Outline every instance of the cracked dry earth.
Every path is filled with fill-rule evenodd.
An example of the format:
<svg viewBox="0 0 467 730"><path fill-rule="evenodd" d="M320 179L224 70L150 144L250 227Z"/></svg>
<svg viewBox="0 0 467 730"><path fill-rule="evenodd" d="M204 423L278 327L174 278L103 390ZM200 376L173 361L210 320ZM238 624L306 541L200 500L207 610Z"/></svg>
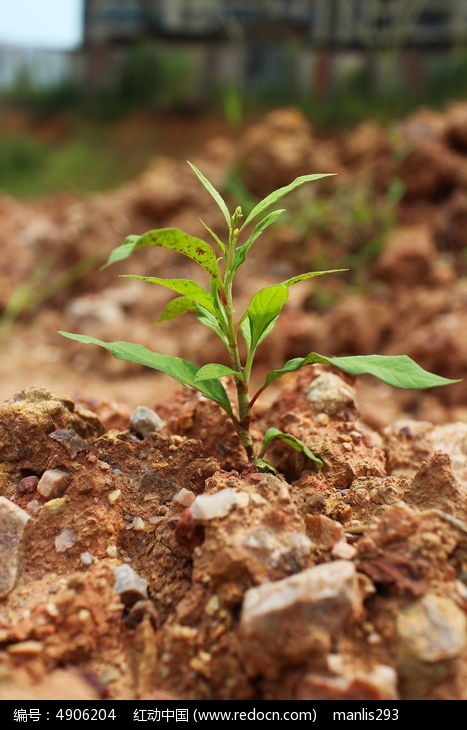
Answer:
<svg viewBox="0 0 467 730"><path fill-rule="evenodd" d="M264 410L255 426L255 435L273 423L306 441L326 462L319 474L298 454L277 446L271 457L284 476L263 475L244 463L241 448L217 406L186 390L169 405L138 408L132 416L103 404L85 405L34 387L0 403L0 698L356 699L432 698L467 699L466 611L467 607L467 425L458 422L433 427L429 422L397 421L378 433L361 421L355 401L355 382L316 365L289 379L271 408Z"/></svg>

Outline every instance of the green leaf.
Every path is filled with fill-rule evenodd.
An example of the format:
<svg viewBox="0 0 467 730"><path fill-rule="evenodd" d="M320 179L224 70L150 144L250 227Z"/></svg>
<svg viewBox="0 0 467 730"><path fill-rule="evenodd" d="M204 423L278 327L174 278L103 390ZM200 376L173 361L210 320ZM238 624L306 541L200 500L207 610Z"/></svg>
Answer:
<svg viewBox="0 0 467 730"><path fill-rule="evenodd" d="M226 220L229 231L231 226L231 219L229 211L225 202L219 193L208 179L204 175L195 165L188 161L187 162L192 170L199 180L215 201L222 212Z"/></svg>
<svg viewBox="0 0 467 730"><path fill-rule="evenodd" d="M245 342L247 346L248 352L251 350L251 329L249 320L245 317L240 321L239 326L241 332L243 336Z"/></svg>
<svg viewBox="0 0 467 730"><path fill-rule="evenodd" d="M279 472L273 465L261 458L253 459L253 464L257 466L258 470L262 472L276 474Z"/></svg>
<svg viewBox="0 0 467 730"><path fill-rule="evenodd" d="M225 253L226 249L225 245L220 239L214 231L201 219L199 219L201 224L202 224L206 231L208 232L218 245L223 253Z"/></svg>
<svg viewBox="0 0 467 730"><path fill-rule="evenodd" d="M174 291L190 299L194 302L202 306L212 313L215 311L210 294L202 287L198 283L191 280L181 279L165 279L157 277L148 277L136 275L121 275L121 278L129 278L148 282L156 284Z"/></svg>
<svg viewBox="0 0 467 730"><path fill-rule="evenodd" d="M379 355L351 356L330 358L313 353L316 362L322 362L331 364L348 373L356 375L365 374L370 374L392 386L405 389L422 389L435 387L443 385L453 384L460 381L445 378L429 372L420 367L416 362L406 355L387 356Z"/></svg>
<svg viewBox="0 0 467 730"><path fill-rule="evenodd" d="M224 343L228 348L228 341L227 337L223 331L219 322L215 315L211 314L208 310L200 306L196 305L195 309L197 318L200 323L214 331Z"/></svg>
<svg viewBox="0 0 467 730"><path fill-rule="evenodd" d="M104 268L112 264L126 259L135 251L147 247L161 247L181 253L197 263L214 278L220 281L220 275L216 256L210 245L201 239L191 236L178 229L172 228L167 228L147 232L141 236L128 236L123 243L112 251Z"/></svg>
<svg viewBox="0 0 467 730"><path fill-rule="evenodd" d="M283 367L269 372L261 389L262 390L275 380L286 373L295 371L306 365L315 363L330 364L348 373L356 375L370 374L392 386L407 389L421 389L456 383L461 381L448 379L426 371L409 357L405 355L388 356L376 355L337 357L326 357L313 352L303 358L295 358L287 361Z"/></svg>
<svg viewBox="0 0 467 730"><path fill-rule="evenodd" d="M114 357L136 363L163 372L183 384L191 387L199 391L206 397L218 403L227 413L232 414L232 408L225 389L218 380L205 380L198 383L195 379L200 367L188 361L178 357L156 353L139 344L124 342L106 342L89 336L60 331L61 335L84 344L95 344L109 351Z"/></svg>
<svg viewBox="0 0 467 730"><path fill-rule="evenodd" d="M261 338L278 317L284 305L288 298L288 288L281 285L274 285L260 290L255 294L250 302L246 313L248 318L251 334L251 342L250 346L251 350L256 349L261 340Z"/></svg>
<svg viewBox="0 0 467 730"><path fill-rule="evenodd" d="M194 301L186 297L182 296L174 299L165 306L156 322L163 322L177 317L187 312L194 311L196 309Z"/></svg>
<svg viewBox="0 0 467 730"><path fill-rule="evenodd" d="M243 380L242 373L222 364L214 363L210 363L200 368L195 379L197 381L213 379L231 375Z"/></svg>
<svg viewBox="0 0 467 730"><path fill-rule="evenodd" d="M259 456L261 459L271 444L275 439L279 439L293 449L304 454L320 469L324 466L323 461L312 452L306 444L296 437L290 434L283 432L276 428L269 428L265 434Z"/></svg>
<svg viewBox="0 0 467 730"><path fill-rule="evenodd" d="M291 192L298 187L308 182L315 181L333 174L334 173L329 173L325 174L315 174L299 176L289 184L276 190L269 195L257 204L250 213L244 223L241 230L242 230L272 205L276 203L281 198Z"/></svg>
<svg viewBox="0 0 467 730"><path fill-rule="evenodd" d="M308 279L317 277L328 274L339 273L344 272L349 270L347 269L336 269L334 270L330 270L310 272L295 276L282 282L281 281L281 285L289 287L297 283Z"/></svg>
<svg viewBox="0 0 467 730"><path fill-rule="evenodd" d="M238 247L235 252L233 267L233 273L243 264L246 259L248 252L253 244L262 233L270 226L275 223L285 210L281 209L269 213L266 217L259 222L245 243Z"/></svg>

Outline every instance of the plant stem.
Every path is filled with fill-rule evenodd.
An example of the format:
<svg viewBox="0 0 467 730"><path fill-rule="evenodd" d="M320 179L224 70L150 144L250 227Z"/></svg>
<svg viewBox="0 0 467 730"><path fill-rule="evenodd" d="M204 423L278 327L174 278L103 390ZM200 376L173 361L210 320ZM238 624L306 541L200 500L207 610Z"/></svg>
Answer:
<svg viewBox="0 0 467 730"><path fill-rule="evenodd" d="M232 290L233 280L232 271L238 234L237 223L241 217L241 212L238 208L232 216L232 224L226 254L226 260L225 264L226 270L224 282L225 292L225 309L227 329L226 333L228 340L229 353L235 370L242 372L242 378L234 378L237 392L238 414L238 419L234 419L235 427L241 443L246 451L249 461L253 461L255 457L255 451L250 432L251 416L251 409L249 403L248 387L251 364L247 367L242 364L238 346L237 334L233 319L233 301Z"/></svg>

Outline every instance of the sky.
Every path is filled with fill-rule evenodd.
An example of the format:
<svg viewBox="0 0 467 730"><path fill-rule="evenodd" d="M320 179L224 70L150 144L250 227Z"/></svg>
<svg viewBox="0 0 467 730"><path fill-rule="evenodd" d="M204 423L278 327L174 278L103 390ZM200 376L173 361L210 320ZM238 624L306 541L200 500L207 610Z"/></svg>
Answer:
<svg viewBox="0 0 467 730"><path fill-rule="evenodd" d="M69 49L77 46L81 40L83 0L0 0L0 43L59 49Z"/></svg>

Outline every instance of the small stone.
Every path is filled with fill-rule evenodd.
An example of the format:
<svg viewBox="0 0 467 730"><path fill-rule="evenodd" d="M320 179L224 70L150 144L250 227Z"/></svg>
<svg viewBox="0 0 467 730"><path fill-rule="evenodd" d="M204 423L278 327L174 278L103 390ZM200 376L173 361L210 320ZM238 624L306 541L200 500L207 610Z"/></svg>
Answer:
<svg viewBox="0 0 467 730"><path fill-rule="evenodd" d="M60 514L64 509L67 503L67 497L62 497L60 498L53 499L44 503L43 508L48 514Z"/></svg>
<svg viewBox="0 0 467 730"><path fill-rule="evenodd" d="M16 656L36 656L42 652L43 646L42 642L31 640L24 641L13 644L8 647L8 654Z"/></svg>
<svg viewBox="0 0 467 730"><path fill-rule="evenodd" d="M452 600L432 594L426 594L423 598L410 605L401 612L397 621L397 630L399 638L402 660L406 662L414 662L429 665L450 661L458 657L462 652L466 643L466 618L464 614Z"/></svg>
<svg viewBox="0 0 467 730"><path fill-rule="evenodd" d="M333 558L341 559L346 560L352 560L358 552L355 547L346 542L346 540L341 540L332 547L331 554Z"/></svg>
<svg viewBox="0 0 467 730"><path fill-rule="evenodd" d="M92 553L88 552L82 552L80 556L80 560L82 564L86 567L87 567L93 564L95 560L95 556Z"/></svg>
<svg viewBox="0 0 467 730"><path fill-rule="evenodd" d="M129 424L130 430L139 435L145 437L152 433L160 431L165 426L165 422L151 409L145 406L138 406L133 413L130 418Z"/></svg>
<svg viewBox="0 0 467 730"><path fill-rule="evenodd" d="M309 674L304 677L298 685L296 699L303 700L393 700L398 699L397 684L397 675L393 668L386 665L377 665L367 672L358 671L348 675L332 677Z"/></svg>
<svg viewBox="0 0 467 730"><path fill-rule="evenodd" d="M108 501L111 505L115 504L120 497L122 493L120 489L115 489L110 492L107 496Z"/></svg>
<svg viewBox="0 0 467 730"><path fill-rule="evenodd" d="M133 605L136 601L147 598L148 583L144 578L140 577L132 567L125 564L117 566L114 570L115 580L114 589L119 595L122 601L126 605Z"/></svg>
<svg viewBox="0 0 467 730"><path fill-rule="evenodd" d="M74 546L76 541L74 533L70 529L66 528L55 537L55 547L56 551L60 553L68 550Z"/></svg>
<svg viewBox="0 0 467 730"><path fill-rule="evenodd" d="M108 557L113 558L117 557L118 553L118 549L116 545L114 544L109 544L106 549L106 553Z"/></svg>
<svg viewBox="0 0 467 730"><path fill-rule="evenodd" d="M91 612L87 609L81 609L78 613L78 619L82 622L88 621L91 616Z"/></svg>
<svg viewBox="0 0 467 730"><path fill-rule="evenodd" d="M20 560L20 549L25 527L30 518L26 511L22 509L9 500L4 497L0 497L0 598L6 596L14 587L16 583L18 575Z"/></svg>
<svg viewBox="0 0 467 730"><path fill-rule="evenodd" d="M50 438L62 444L71 457L71 458L75 458L78 453L84 451L88 451L89 447L88 443L72 429L59 429L49 434L49 438Z"/></svg>
<svg viewBox="0 0 467 730"><path fill-rule="evenodd" d="M212 595L209 600L206 606L205 610L207 614L211 616L215 614L219 610L220 606L220 601L218 596L216 595Z"/></svg>
<svg viewBox="0 0 467 730"><path fill-rule="evenodd" d="M37 476L32 475L32 476L25 477L18 482L16 489L18 494L22 495L31 494L35 492L39 480Z"/></svg>
<svg viewBox="0 0 467 730"><path fill-rule="evenodd" d="M59 469L46 470L37 484L37 492L44 498L48 500L63 496L69 486L71 479L70 473Z"/></svg>
<svg viewBox="0 0 467 730"><path fill-rule="evenodd" d="M278 501L281 503L286 504L290 503L291 499L290 492L287 485L285 484L284 484L280 486L278 494Z"/></svg>
<svg viewBox="0 0 467 730"><path fill-rule="evenodd" d="M193 518L200 521L207 521L220 518L227 516L237 503L237 494L235 490L231 488L225 488L213 494L203 494L196 497L189 509Z"/></svg>
<svg viewBox="0 0 467 730"><path fill-rule="evenodd" d="M342 540L344 536L344 528L340 523L324 515L306 515L306 521L307 533L313 542L320 548L326 550L330 550L334 545Z"/></svg>
<svg viewBox="0 0 467 730"><path fill-rule="evenodd" d="M361 599L354 565L347 561L337 561L311 568L276 582L264 583L248 590L244 597L240 622L240 634L242 638L243 660L250 674L263 674L269 676L280 671L280 665L302 661L312 653L328 652L337 632L355 615L361 611Z"/></svg>
<svg viewBox="0 0 467 730"><path fill-rule="evenodd" d="M174 496L173 501L185 507L189 507L195 499L195 495L192 491L182 487L178 493Z"/></svg>
<svg viewBox="0 0 467 730"><path fill-rule="evenodd" d="M145 528L145 523L143 519L139 517L134 517L133 521L132 522L132 528L136 531L143 531Z"/></svg>
<svg viewBox="0 0 467 730"><path fill-rule="evenodd" d="M36 514L41 510L43 505L40 501L36 499L31 499L26 506L26 510L32 515Z"/></svg>
<svg viewBox="0 0 467 730"><path fill-rule="evenodd" d="M330 416L334 416L348 410L352 411L355 410L355 390L340 377L332 372L322 372L313 380L307 395L308 399L316 411Z"/></svg>

